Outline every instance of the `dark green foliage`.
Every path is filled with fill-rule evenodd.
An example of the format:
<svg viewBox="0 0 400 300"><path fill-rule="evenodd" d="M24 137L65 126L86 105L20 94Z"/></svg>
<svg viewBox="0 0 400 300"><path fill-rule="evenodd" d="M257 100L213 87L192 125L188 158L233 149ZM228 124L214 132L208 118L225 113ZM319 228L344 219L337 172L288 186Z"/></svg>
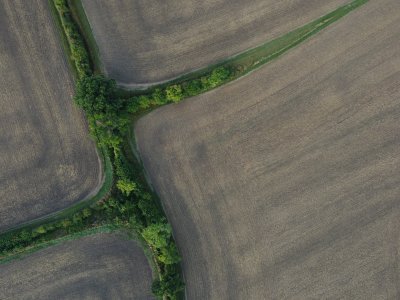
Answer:
<svg viewBox="0 0 400 300"><path fill-rule="evenodd" d="M102 75L83 76L78 82L76 93L74 100L86 113L89 122L89 126L92 133L98 140L99 144L112 148L117 148L122 141L123 136L126 134L129 124L129 117L126 108L127 103L124 99L114 98L116 91L116 84L114 80L107 79Z"/></svg>
<svg viewBox="0 0 400 300"><path fill-rule="evenodd" d="M54 0L54 4L58 12L62 26L70 47L71 57L75 64L75 67L80 78L91 74L90 62L88 53L85 47L84 41L79 32L78 28L74 22L71 16L67 0Z"/></svg>
<svg viewBox="0 0 400 300"><path fill-rule="evenodd" d="M155 223L157 224L152 224L147 227L143 230L142 235L148 244L153 247L159 249L167 247L171 238L172 229L171 228L169 224L165 223Z"/></svg>
<svg viewBox="0 0 400 300"><path fill-rule="evenodd" d="M162 89L160 88L156 88L151 95L145 94L132 97L127 100L125 112L132 114L155 107L167 104L172 102L176 103L187 97L194 96L208 90L216 87L228 81L235 75L231 70L222 66L213 70L209 73L199 78L188 80L178 84L172 84Z"/></svg>
<svg viewBox="0 0 400 300"><path fill-rule="evenodd" d="M165 222L158 223L152 224L143 229L142 235L146 242L155 250L156 254L158 260L165 265L170 265L178 263L180 261L180 257L177 249L172 237L172 229L170 225Z"/></svg>
<svg viewBox="0 0 400 300"><path fill-rule="evenodd" d="M160 299L161 299L165 296L166 296L170 299L177 299L176 294L184 289L184 284L179 275L175 273L171 273L173 274L167 274L161 279L163 280L157 280L153 282L152 288L152 292Z"/></svg>
<svg viewBox="0 0 400 300"><path fill-rule="evenodd" d="M159 261L166 265L172 265L177 263L181 261L181 258L178 252L178 250L175 244L172 240L172 236L168 245L169 246L160 249L157 257Z"/></svg>
<svg viewBox="0 0 400 300"><path fill-rule="evenodd" d="M202 82L200 79L195 79L184 83L183 86L184 91L186 96L193 96L198 94L202 92L204 89Z"/></svg>
<svg viewBox="0 0 400 300"><path fill-rule="evenodd" d="M75 101L86 113L91 115L96 114L103 114L106 112L118 112L120 105L119 101L112 100L115 94L116 90L116 84L114 80L107 79L102 75L94 75L92 76L86 76L80 79L77 86L75 97Z"/></svg>
<svg viewBox="0 0 400 300"><path fill-rule="evenodd" d="M183 94L185 97L194 96L199 94L203 92L216 87L226 82L231 79L234 74L227 68L222 66L217 68L216 68L209 73L199 78L186 81L181 84L183 90Z"/></svg>
<svg viewBox="0 0 400 300"><path fill-rule="evenodd" d="M151 224L159 222L163 217L161 210L157 205L152 199L152 197L149 193L143 192L142 193L138 195L139 200L138 201L138 207L141 211L143 216L145 219L147 224Z"/></svg>
<svg viewBox="0 0 400 300"><path fill-rule="evenodd" d="M166 98L168 101L175 102L175 103L180 101L183 97L183 93L182 88L180 85L176 84L169 86L166 89Z"/></svg>
<svg viewBox="0 0 400 300"><path fill-rule="evenodd" d="M208 83L211 87L215 87L221 84L226 81L229 77L230 76L230 72L227 68L223 67L218 67L211 72L211 74L208 79Z"/></svg>
<svg viewBox="0 0 400 300"><path fill-rule="evenodd" d="M137 97L133 97L129 99L127 105L127 112L130 112L128 113L133 114L139 111L141 107L140 107L138 98Z"/></svg>
<svg viewBox="0 0 400 300"><path fill-rule="evenodd" d="M165 94L161 89L157 88L152 94L152 104L155 105L162 105L166 103L167 101L166 95Z"/></svg>
<svg viewBox="0 0 400 300"><path fill-rule="evenodd" d="M121 192L127 196L129 196L136 188L136 183L128 179L119 179L116 184L116 186Z"/></svg>
<svg viewBox="0 0 400 300"><path fill-rule="evenodd" d="M142 95L138 97L139 107L143 109L146 109L150 107L151 103L151 101L149 97L145 95Z"/></svg>

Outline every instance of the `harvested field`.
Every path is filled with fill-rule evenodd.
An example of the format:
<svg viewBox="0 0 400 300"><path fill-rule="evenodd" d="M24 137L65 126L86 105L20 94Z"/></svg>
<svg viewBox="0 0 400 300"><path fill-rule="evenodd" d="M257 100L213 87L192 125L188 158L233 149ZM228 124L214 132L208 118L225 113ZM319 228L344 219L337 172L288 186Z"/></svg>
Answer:
<svg viewBox="0 0 400 300"><path fill-rule="evenodd" d="M139 120L136 129L138 148L152 184L162 199L167 215L173 226L176 240L182 254L188 299L400 299L400 61L400 2L396 0L371 1L277 60L243 78L220 88L178 104L162 107Z"/></svg>
<svg viewBox="0 0 400 300"><path fill-rule="evenodd" d="M74 88L73 83L58 34L46 0L24 1L0 1L0 87L1 92L0 131L0 230L4 230L14 225L37 218L66 207L86 197L95 190L100 183L100 167L94 144L89 137L87 127L82 114L74 105L72 99Z"/></svg>
<svg viewBox="0 0 400 300"><path fill-rule="evenodd" d="M122 85L129 86L152 83L168 80L183 74L219 61L248 49L259 45L270 39L277 37L311 21L350 1L346 0L310 0L306 2L299 0L286 0L282 1L262 0L245 1L211 0L200 1L176 0L171 1L153 0L111 0L107 1L93 0L82 0L83 4L99 48L99 52L106 73Z"/></svg>
<svg viewBox="0 0 400 300"><path fill-rule="evenodd" d="M133 240L126 240L114 234L99 234L68 242L39 251L21 260L11 262L1 266L0 271L0 299L144 299L154 299L151 295L151 287L152 277L151 270L141 248Z"/></svg>

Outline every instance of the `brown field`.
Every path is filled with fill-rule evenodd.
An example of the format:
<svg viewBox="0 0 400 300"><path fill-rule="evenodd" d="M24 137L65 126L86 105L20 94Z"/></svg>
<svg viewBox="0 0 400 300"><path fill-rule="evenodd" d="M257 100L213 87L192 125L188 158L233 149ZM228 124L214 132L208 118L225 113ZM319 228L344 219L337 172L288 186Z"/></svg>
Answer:
<svg viewBox="0 0 400 300"><path fill-rule="evenodd" d="M158 0L82 0L83 4L99 48L99 52L106 73L123 85L148 84L167 80L227 58L248 49L259 45L321 16L350 1L347 0L283 0L279 1L267 0L244 1L240 0L174 0L170 1Z"/></svg>
<svg viewBox="0 0 400 300"><path fill-rule="evenodd" d="M0 230L44 215L64 208L92 193L100 183L100 167L94 144L89 137L83 116L73 104L72 98L74 87L62 46L46 0L22 1L0 1L0 93L0 200Z"/></svg>
<svg viewBox="0 0 400 300"><path fill-rule="evenodd" d="M114 234L98 234L68 242L39 251L25 258L2 265L0 269L0 299L115 299L153 299L150 288L152 280L151 270L142 249L133 240L126 240Z"/></svg>
<svg viewBox="0 0 400 300"><path fill-rule="evenodd" d="M369 1L370 2L280 58L242 79L176 105L165 106L143 117L137 124L136 137L144 165L155 189L161 197L182 255L188 299L400 299L400 45L400 2L396 0Z"/></svg>

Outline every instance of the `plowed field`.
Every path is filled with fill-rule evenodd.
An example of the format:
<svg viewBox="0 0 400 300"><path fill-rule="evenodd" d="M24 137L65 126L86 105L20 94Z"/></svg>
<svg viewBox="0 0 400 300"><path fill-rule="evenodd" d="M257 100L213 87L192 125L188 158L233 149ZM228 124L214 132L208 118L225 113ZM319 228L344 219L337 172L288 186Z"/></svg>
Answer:
<svg viewBox="0 0 400 300"><path fill-rule="evenodd" d="M72 99L74 88L72 80L55 24L51 15L48 2L43 0L24 1L20 0L0 1L0 165L0 230L39 217L66 207L86 197L96 189L100 182L100 167L94 144L89 137L87 128L82 114L74 105Z"/></svg>
<svg viewBox="0 0 400 300"><path fill-rule="evenodd" d="M183 257L183 266L189 299L400 299L400 199L400 2L396 0L383 0L369 2L280 58L246 77L207 93L175 105L163 107L140 119L136 127L137 143L146 169L154 187L161 197Z"/></svg>
<svg viewBox="0 0 400 300"><path fill-rule="evenodd" d="M99 234L68 242L42 250L20 260L11 262L0 266L0 299L115 299L152 299L150 287L152 279L151 270L141 248L133 241L125 240L114 234Z"/></svg>

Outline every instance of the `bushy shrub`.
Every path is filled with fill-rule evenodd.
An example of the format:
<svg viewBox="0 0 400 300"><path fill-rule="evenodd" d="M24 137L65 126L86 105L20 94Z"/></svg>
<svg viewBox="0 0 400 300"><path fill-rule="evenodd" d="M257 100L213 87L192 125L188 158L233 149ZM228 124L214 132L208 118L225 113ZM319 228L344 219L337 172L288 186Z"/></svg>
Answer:
<svg viewBox="0 0 400 300"><path fill-rule="evenodd" d="M169 297L167 298L173 300L177 299L177 293L183 290L184 288L184 284L181 279L178 273L172 273L172 274L168 274L163 277L162 280L155 280L152 285L152 291L160 300L164 297Z"/></svg>
<svg viewBox="0 0 400 300"><path fill-rule="evenodd" d="M184 91L186 96L193 96L198 94L202 92L204 89L203 85L200 79L196 79L184 83L183 86Z"/></svg>
<svg viewBox="0 0 400 300"><path fill-rule="evenodd" d="M143 192L138 195L139 198L138 203L138 207L141 211L142 214L145 219L147 224L150 224L159 222L163 217L162 213L160 209L156 204L154 200L150 194L145 192Z"/></svg>
<svg viewBox="0 0 400 300"><path fill-rule="evenodd" d="M162 248L159 253L158 256L159 261L166 265L172 265L178 263L181 259L176 246L175 244L176 243L170 242L167 247Z"/></svg>
<svg viewBox="0 0 400 300"><path fill-rule="evenodd" d="M136 183L130 180L125 178L126 179L119 179L116 184L117 188L124 194L127 196L129 196L136 188Z"/></svg>
<svg viewBox="0 0 400 300"><path fill-rule="evenodd" d="M164 248L168 246L172 231L171 226L167 223L155 223L157 224L152 224L145 228L142 233L143 238L145 239L148 244L155 248L159 249Z"/></svg>
<svg viewBox="0 0 400 300"><path fill-rule="evenodd" d="M164 93L161 89L157 88L152 94L152 98L154 106L155 105L161 105L166 103L167 101L167 99Z"/></svg>
<svg viewBox="0 0 400 300"><path fill-rule="evenodd" d="M45 227L44 226L41 226L37 227L37 228L33 230L33 235L37 235L46 233L47 231Z"/></svg>
<svg viewBox="0 0 400 300"><path fill-rule="evenodd" d="M145 109L149 108L151 104L151 100L148 96L142 95L137 98L137 99L139 103L139 107L143 109Z"/></svg>
<svg viewBox="0 0 400 300"><path fill-rule="evenodd" d="M177 102L178 102L183 98L183 94L182 87L179 85L175 84L175 85L168 86L166 89L166 97L168 101Z"/></svg>
<svg viewBox="0 0 400 300"><path fill-rule="evenodd" d="M74 99L77 104L86 112L89 122L89 127L94 135L98 140L99 144L115 149L122 142L122 138L127 132L130 122L129 116L126 111L127 102L123 99L115 98L116 90L116 84L114 80L107 79L102 75L83 76L78 82L76 92Z"/></svg>
<svg viewBox="0 0 400 300"><path fill-rule="evenodd" d="M215 87L221 84L226 80L228 79L230 75L230 71L227 68L223 67L218 67L212 71L208 79L208 84L209 82L210 87Z"/></svg>

